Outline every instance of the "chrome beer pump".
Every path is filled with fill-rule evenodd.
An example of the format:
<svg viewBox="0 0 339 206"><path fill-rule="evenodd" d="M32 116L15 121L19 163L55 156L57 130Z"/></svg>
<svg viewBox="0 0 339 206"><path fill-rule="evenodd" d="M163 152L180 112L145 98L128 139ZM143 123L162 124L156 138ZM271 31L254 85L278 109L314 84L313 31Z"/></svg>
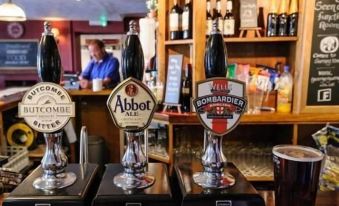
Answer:
<svg viewBox="0 0 339 206"><path fill-rule="evenodd" d="M24 118L27 124L35 130L43 133L46 144L46 150L42 159L41 164L43 171L43 175L34 181L33 185L36 189L47 190L51 190L63 188L72 185L76 180L76 175L72 172L64 172L67 165L67 157L62 149L62 133L63 127L67 124L71 117L75 117L74 104L67 92L59 85L61 72L61 62L56 42L50 26L49 22L44 22L44 30L39 44L37 60L38 66L38 72L41 82L33 86L24 96L21 103L19 103L19 116Z"/></svg>
<svg viewBox="0 0 339 206"><path fill-rule="evenodd" d="M223 170L226 165L227 161L222 149L222 140L223 136L235 128L239 122L240 118L246 107L247 101L245 98L245 84L240 81L225 78L227 71L227 62L225 58L227 54L222 35L218 28L218 20L213 21L213 28L206 45L205 62L205 72L207 79L197 83L196 96L197 97L194 101L194 105L199 119L202 124L205 128L204 143L204 152L202 158L202 163L204 171L193 174L194 182L204 188L211 189L220 189L230 187L235 184L235 179L231 174Z"/></svg>
<svg viewBox="0 0 339 206"><path fill-rule="evenodd" d="M143 135L143 131L148 127L153 117L155 111L156 101L152 93L141 81L142 79L144 66L143 61L143 54L136 27L136 22L132 21L129 23L130 29L127 35L125 46L123 51L122 64L123 75L125 80L115 87L108 99L107 104L114 122L117 127L123 130L126 137L127 147L121 162L124 169L124 172L115 176L113 181L115 185L126 190L141 189L151 186L155 180L154 176L146 172L147 160L143 149L140 142ZM147 147L147 140L145 143L145 147ZM138 61L138 65L134 63Z"/></svg>

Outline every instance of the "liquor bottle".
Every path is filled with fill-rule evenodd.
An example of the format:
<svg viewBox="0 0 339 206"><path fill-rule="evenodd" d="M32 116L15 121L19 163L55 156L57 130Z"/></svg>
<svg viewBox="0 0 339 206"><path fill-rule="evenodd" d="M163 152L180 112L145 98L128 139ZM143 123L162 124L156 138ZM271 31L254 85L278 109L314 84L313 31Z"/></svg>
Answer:
<svg viewBox="0 0 339 206"><path fill-rule="evenodd" d="M277 89L278 87L277 98L277 112L282 112L287 113L291 111L292 93L293 82L293 78L290 72L289 71L289 66L285 65L284 67L284 71L280 76L278 82Z"/></svg>
<svg viewBox="0 0 339 206"><path fill-rule="evenodd" d="M265 31L264 33L265 29L265 24L264 13L264 9L263 7L259 7L258 20L258 27L262 28L261 29L260 32L263 37L265 34L264 35Z"/></svg>
<svg viewBox="0 0 339 206"><path fill-rule="evenodd" d="M182 25L183 35L183 39L188 39L192 38L192 23L193 17L192 8L192 4L190 0L186 0L186 3L183 10L182 19Z"/></svg>
<svg viewBox="0 0 339 206"><path fill-rule="evenodd" d="M270 10L267 17L267 36L269 37L273 36L277 36L278 22L277 8L276 1L278 0L272 0Z"/></svg>
<svg viewBox="0 0 339 206"><path fill-rule="evenodd" d="M287 19L288 21L287 8L287 0L282 0L279 8L278 25L278 35L281 36L286 36L288 35L287 31L288 25Z"/></svg>
<svg viewBox="0 0 339 206"><path fill-rule="evenodd" d="M232 0L227 0L226 9L226 13L224 19L224 28L223 26L224 32L223 30L224 36L233 36L235 32L235 21L232 9L233 9L233 5Z"/></svg>
<svg viewBox="0 0 339 206"><path fill-rule="evenodd" d="M297 36L298 18L298 1L296 0L291 0L289 11L288 20L288 35L291 36Z"/></svg>
<svg viewBox="0 0 339 206"><path fill-rule="evenodd" d="M213 20L214 19L218 19L218 28L221 33L223 33L223 15L221 13L221 0L217 0L216 5L216 12L214 12Z"/></svg>
<svg viewBox="0 0 339 206"><path fill-rule="evenodd" d="M207 4L206 17L206 35L209 35L211 33L212 29L212 18L213 20L211 13L211 4L210 0L207 0Z"/></svg>
<svg viewBox="0 0 339 206"><path fill-rule="evenodd" d="M227 69L227 55L226 46L225 46L223 37L219 29L218 28L218 23L217 19L213 19L213 24L212 31L206 43L205 52L204 62L205 70L205 74L206 78L219 77L226 77Z"/></svg>
<svg viewBox="0 0 339 206"><path fill-rule="evenodd" d="M133 77L141 81L142 81L143 77L144 69L144 57L143 52L136 28L136 22L134 21L130 21L129 26L129 30L125 41L123 50L122 55L122 74L124 79L128 78L129 77Z"/></svg>
<svg viewBox="0 0 339 206"><path fill-rule="evenodd" d="M182 107L182 111L186 112L190 112L190 107L191 103L190 101L192 94L192 88L191 71L191 65L187 63L185 71L185 76L182 82L182 93L181 91L182 97L181 105Z"/></svg>
<svg viewBox="0 0 339 206"><path fill-rule="evenodd" d="M170 31L170 38L171 40L182 39L182 33L181 26L182 14L183 12L179 5L178 6L177 0L174 0L174 5L171 10L170 13L169 23L170 27L169 29Z"/></svg>
<svg viewBox="0 0 339 206"><path fill-rule="evenodd" d="M58 84L60 83L61 71L61 61L54 35L51 30L53 30L52 29L49 22L44 22L44 31L40 40L38 49L37 60L37 65L40 81L47 82L52 82Z"/></svg>

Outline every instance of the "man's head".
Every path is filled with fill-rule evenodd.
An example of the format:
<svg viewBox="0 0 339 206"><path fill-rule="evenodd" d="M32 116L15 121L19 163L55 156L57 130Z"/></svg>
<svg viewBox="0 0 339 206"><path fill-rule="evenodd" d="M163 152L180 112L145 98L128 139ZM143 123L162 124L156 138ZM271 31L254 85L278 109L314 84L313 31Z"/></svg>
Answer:
<svg viewBox="0 0 339 206"><path fill-rule="evenodd" d="M100 40L97 39L90 41L88 45L89 52L92 58L94 58L95 61L99 61L102 60L106 53L105 50L105 46L103 42Z"/></svg>

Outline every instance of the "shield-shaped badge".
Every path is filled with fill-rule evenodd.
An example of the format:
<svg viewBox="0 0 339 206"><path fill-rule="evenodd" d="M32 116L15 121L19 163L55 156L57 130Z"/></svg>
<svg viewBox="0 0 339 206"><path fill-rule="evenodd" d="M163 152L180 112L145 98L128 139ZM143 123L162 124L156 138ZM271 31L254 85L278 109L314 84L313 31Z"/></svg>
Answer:
<svg viewBox="0 0 339 206"><path fill-rule="evenodd" d="M245 84L241 81L223 78L211 78L203 81L197 82L196 93L196 98L193 102L195 108L199 119L203 126L208 130L217 135L224 135L228 133L238 125L241 116L246 108L247 102L245 98Z"/></svg>
<svg viewBox="0 0 339 206"><path fill-rule="evenodd" d="M140 81L134 78L130 77L116 86L110 95L107 101L107 105L110 112L113 120L116 126L121 129L128 130L143 130L148 127L151 122L154 113L156 108L156 99L153 94L146 85L145 85Z"/></svg>

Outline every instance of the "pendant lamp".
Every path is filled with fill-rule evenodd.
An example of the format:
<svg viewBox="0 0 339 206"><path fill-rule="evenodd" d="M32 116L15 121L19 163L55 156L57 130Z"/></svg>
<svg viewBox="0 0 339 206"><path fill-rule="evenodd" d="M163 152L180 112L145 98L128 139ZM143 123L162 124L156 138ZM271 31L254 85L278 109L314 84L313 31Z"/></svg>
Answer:
<svg viewBox="0 0 339 206"><path fill-rule="evenodd" d="M8 1L0 5L0 21L25 21L26 19L26 15L22 8L13 3L12 4L12 0L8 0Z"/></svg>

